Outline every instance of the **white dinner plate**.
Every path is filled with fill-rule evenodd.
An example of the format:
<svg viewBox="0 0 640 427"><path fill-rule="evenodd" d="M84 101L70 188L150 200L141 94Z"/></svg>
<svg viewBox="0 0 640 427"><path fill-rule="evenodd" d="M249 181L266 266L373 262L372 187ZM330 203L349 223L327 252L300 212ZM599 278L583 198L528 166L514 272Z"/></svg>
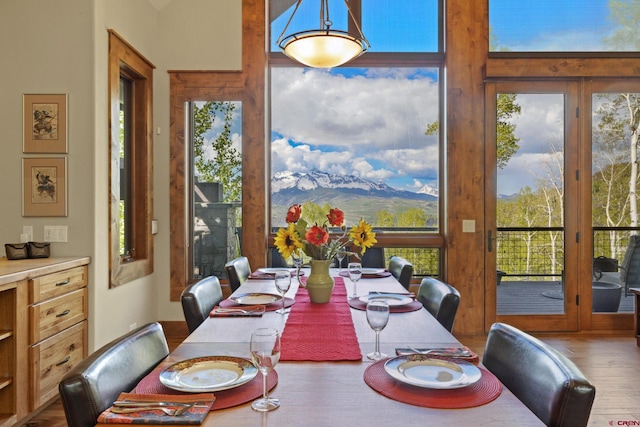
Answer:
<svg viewBox="0 0 640 427"><path fill-rule="evenodd" d="M481 372L477 366L465 361L452 361L434 358L430 358L429 355L413 354L400 356L390 359L384 365L386 372L394 378L405 383L425 388L438 389L454 389L468 386L475 383L481 379Z"/></svg>
<svg viewBox="0 0 640 427"><path fill-rule="evenodd" d="M259 268L258 271L268 274L274 274L278 271L288 271L293 275L295 275L296 270L295 269L283 268Z"/></svg>
<svg viewBox="0 0 640 427"><path fill-rule="evenodd" d="M174 390L186 392L212 392L230 389L246 383L255 377L258 371L251 361L241 358L225 356L211 356L191 359L179 362L163 370L160 374L159 379L162 384Z"/></svg>
<svg viewBox="0 0 640 427"><path fill-rule="evenodd" d="M261 304L266 305L282 300L282 296L268 293L248 293L235 296L228 298L238 304L245 305L257 305Z"/></svg>
<svg viewBox="0 0 640 427"><path fill-rule="evenodd" d="M374 275L384 273L386 270L382 268L363 268L362 270L362 274L365 275Z"/></svg>
<svg viewBox="0 0 640 427"><path fill-rule="evenodd" d="M390 307L397 307L407 305L414 301L412 298L406 295L386 293L384 294L371 294L365 295L360 297L359 300L365 304L371 301L378 300L386 301Z"/></svg>

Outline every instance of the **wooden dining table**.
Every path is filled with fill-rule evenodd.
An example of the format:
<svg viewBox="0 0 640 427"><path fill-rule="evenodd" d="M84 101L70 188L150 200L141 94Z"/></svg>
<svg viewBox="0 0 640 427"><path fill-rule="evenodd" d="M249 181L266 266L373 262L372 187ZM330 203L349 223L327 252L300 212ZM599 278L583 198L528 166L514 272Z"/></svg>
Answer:
<svg viewBox="0 0 640 427"><path fill-rule="evenodd" d="M363 357L361 361L280 361L276 367L277 385L269 392L269 396L280 400L280 408L263 413L252 410L249 402L234 407L210 411L202 425L209 426L385 426L417 425L450 426L537 426L544 424L504 386L499 396L489 403L465 409L439 409L412 405L388 398L370 387L364 380L365 371L372 363L365 355L375 349L375 334L368 324L365 311L351 308L351 315ZM217 355L250 358L249 343L251 333L255 328L272 327L281 331L285 328L287 315L268 310L262 317L210 317L170 354L165 362L177 362L192 358ZM421 308L415 311L390 314L388 323L380 335L380 350L392 357L398 347L430 348L439 347L463 347L462 343L436 321L428 311ZM358 295L365 295L372 291L393 292L407 292L394 277L364 278L357 283ZM273 279L247 280L232 296L249 293L276 293ZM286 296L293 298L298 290L296 278ZM345 277L346 295L351 295L353 283ZM337 275L339 271L332 269L332 274Z"/></svg>

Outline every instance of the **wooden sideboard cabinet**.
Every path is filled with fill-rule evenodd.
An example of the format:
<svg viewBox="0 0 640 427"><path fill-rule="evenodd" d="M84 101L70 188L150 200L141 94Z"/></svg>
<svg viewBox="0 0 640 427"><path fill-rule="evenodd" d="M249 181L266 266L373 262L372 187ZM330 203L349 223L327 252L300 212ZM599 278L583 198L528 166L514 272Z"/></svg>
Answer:
<svg viewBox="0 0 640 427"><path fill-rule="evenodd" d="M12 426L23 418L58 396L57 384L65 374L87 356L88 344L88 273L89 257L18 260L10 261L5 258L0 258L0 427Z"/></svg>

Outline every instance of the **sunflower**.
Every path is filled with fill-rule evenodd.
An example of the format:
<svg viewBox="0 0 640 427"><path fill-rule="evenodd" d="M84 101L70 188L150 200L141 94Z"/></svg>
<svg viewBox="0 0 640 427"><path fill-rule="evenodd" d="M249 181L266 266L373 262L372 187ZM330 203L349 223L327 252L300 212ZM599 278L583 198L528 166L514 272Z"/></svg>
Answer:
<svg viewBox="0 0 640 427"><path fill-rule="evenodd" d="M274 243L278 250L282 255L285 259L291 256L295 252L299 249L303 249L304 245L298 238L298 236L295 230L295 223L290 223L287 228L280 228L277 232L275 238Z"/></svg>
<svg viewBox="0 0 640 427"><path fill-rule="evenodd" d="M372 231L372 227L367 222L360 218L359 224L351 228L349 235L355 245L362 248L362 254L366 253L366 249L372 247L377 241L375 237L375 233Z"/></svg>

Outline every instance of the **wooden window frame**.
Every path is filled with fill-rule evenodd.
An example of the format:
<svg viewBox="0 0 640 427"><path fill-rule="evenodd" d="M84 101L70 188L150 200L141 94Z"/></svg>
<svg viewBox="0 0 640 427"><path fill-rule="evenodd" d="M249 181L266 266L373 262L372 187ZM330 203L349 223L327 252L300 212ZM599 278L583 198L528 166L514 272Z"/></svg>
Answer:
<svg viewBox="0 0 640 427"><path fill-rule="evenodd" d="M109 196L109 250L110 287L116 287L153 273L154 263L153 236L151 232L151 224L153 216L153 161L152 110L153 74L154 66L113 30L109 30L109 62L108 66L109 104ZM120 256L119 227L119 189L113 188L114 174L119 174L119 138L120 82L121 75L132 81L133 105L131 111L132 119L130 160L131 170L130 191L132 212L130 217L131 239L133 251L131 256Z"/></svg>

